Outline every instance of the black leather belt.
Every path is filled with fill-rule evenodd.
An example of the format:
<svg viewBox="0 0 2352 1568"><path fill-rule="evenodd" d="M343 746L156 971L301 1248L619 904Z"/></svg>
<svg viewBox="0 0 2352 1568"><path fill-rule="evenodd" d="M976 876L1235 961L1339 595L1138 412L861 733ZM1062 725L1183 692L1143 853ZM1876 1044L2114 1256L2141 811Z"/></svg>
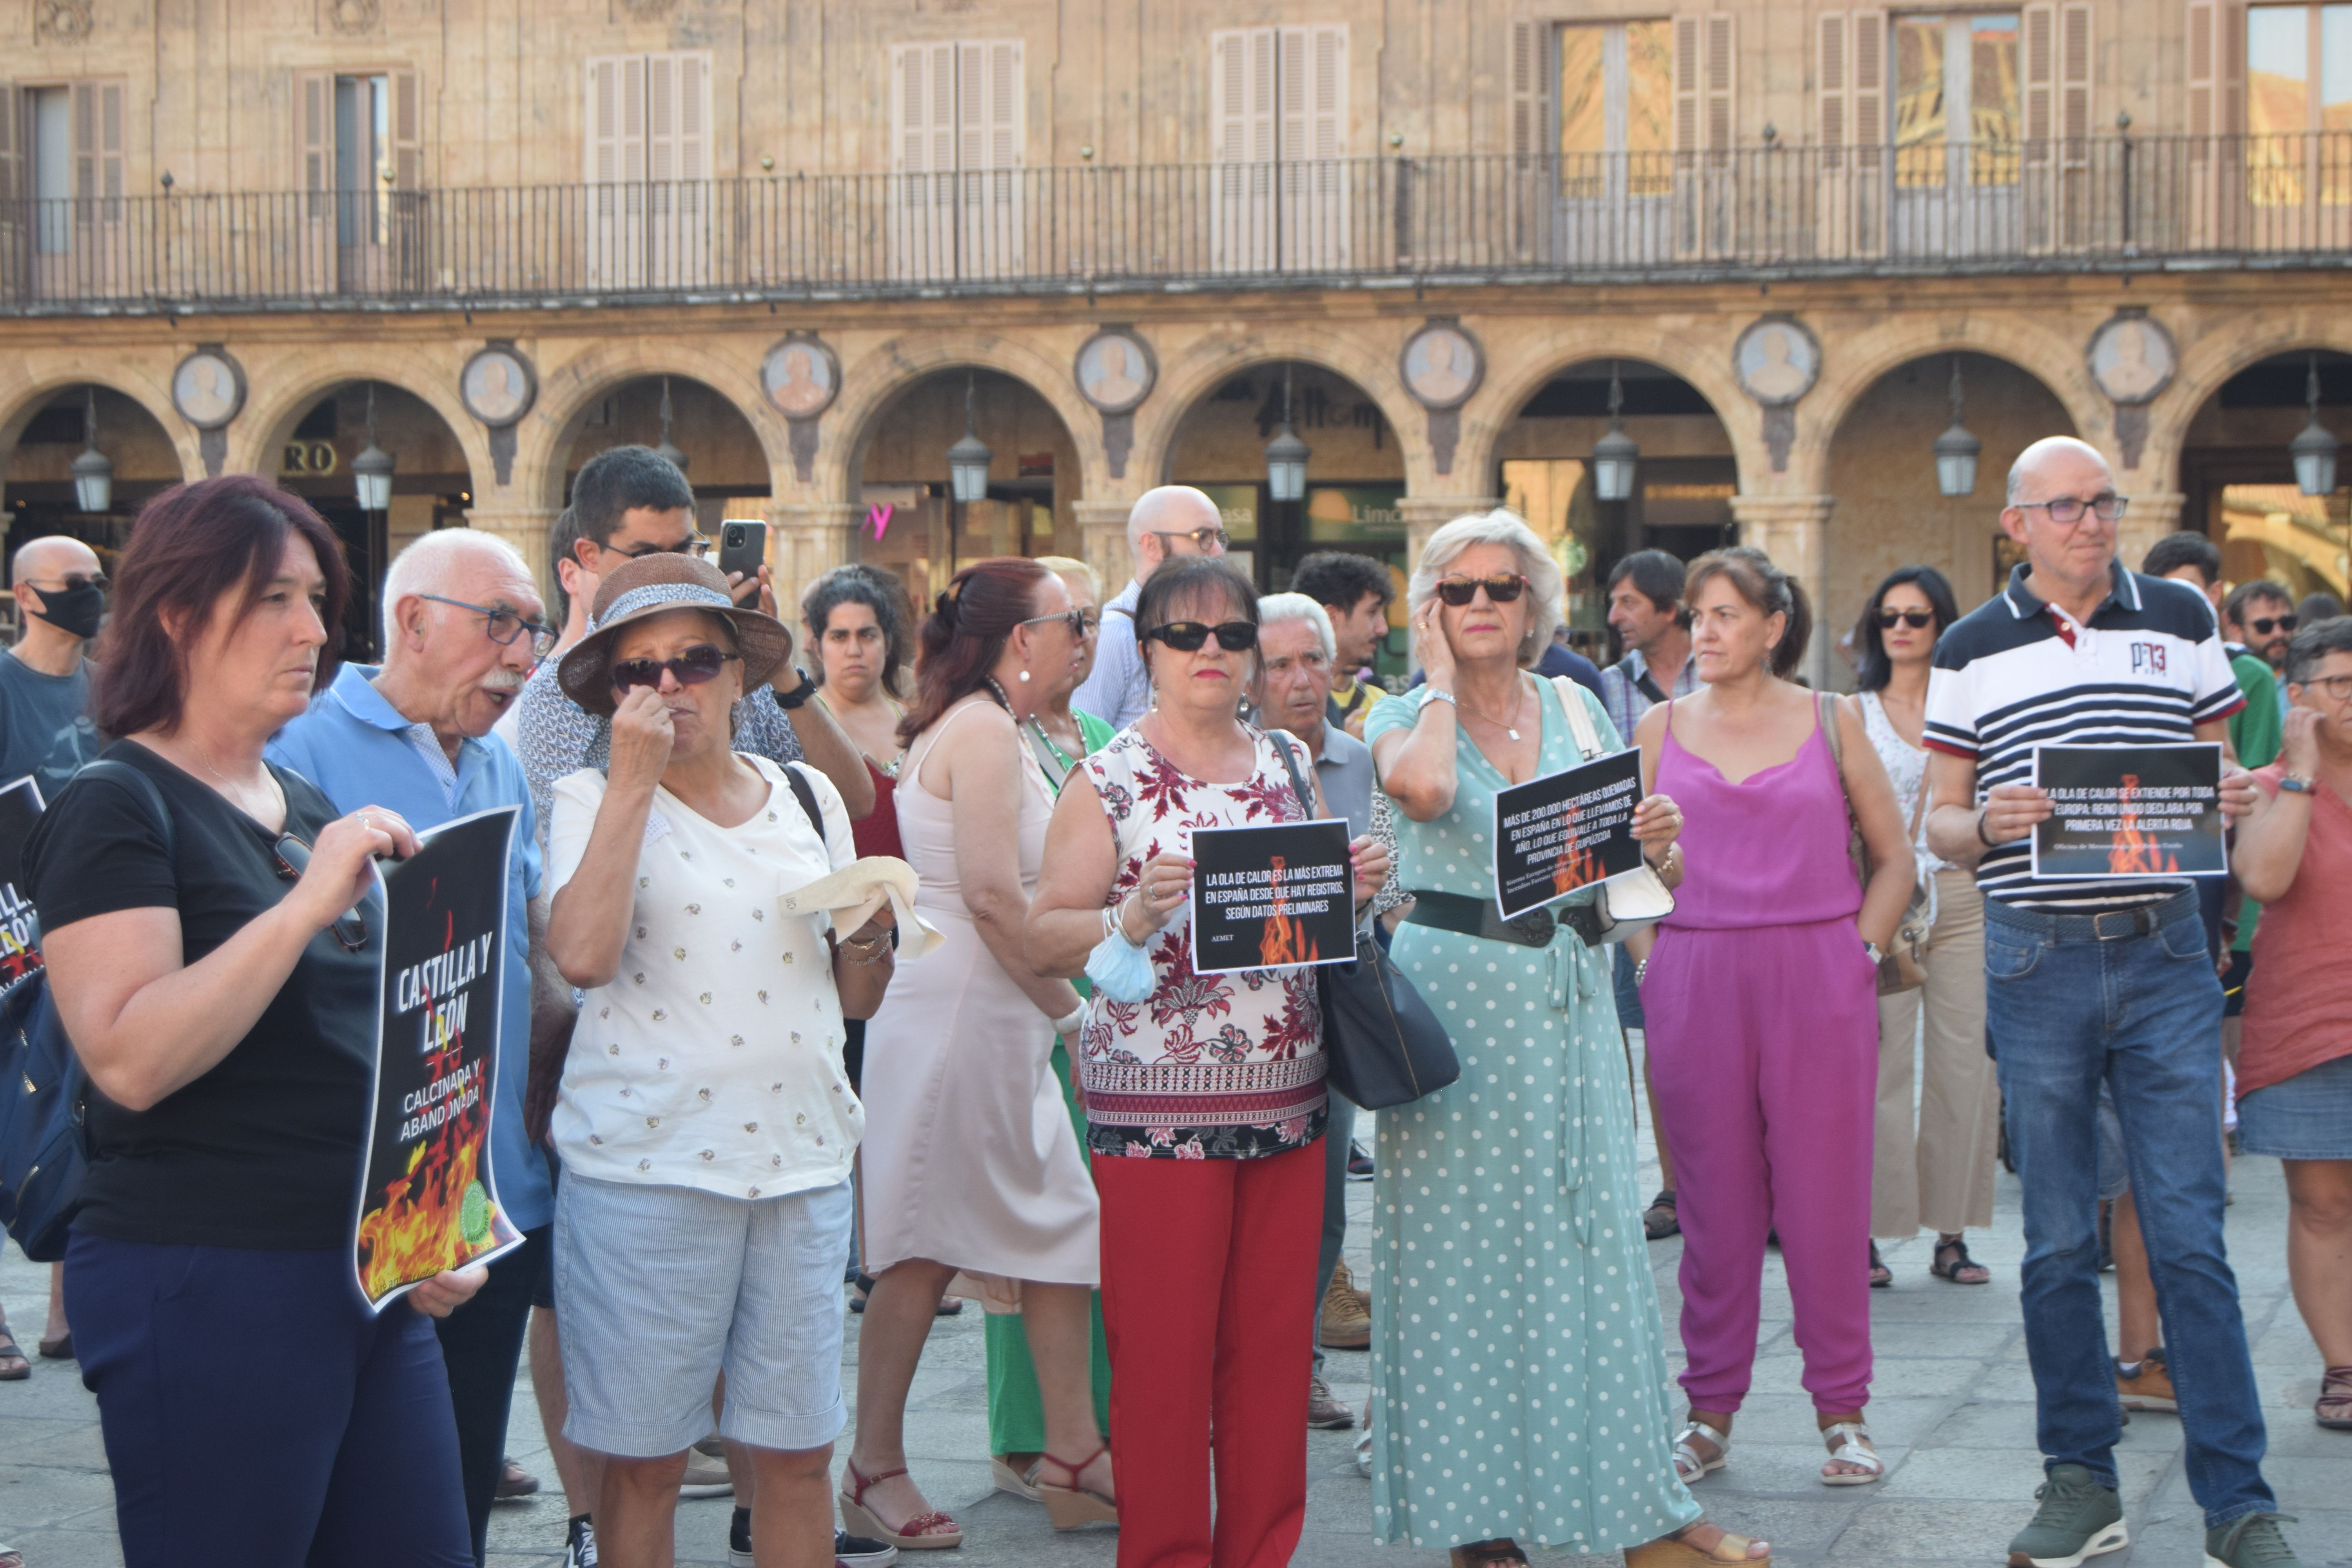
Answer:
<svg viewBox="0 0 2352 1568"><path fill-rule="evenodd" d="M1493 900L1417 889L1411 893L1414 904L1404 918L1409 922L1478 938L1535 948L1547 947L1562 927L1575 931L1588 945L1596 945L1601 933L1597 910L1590 904L1570 905L1556 912L1539 908L1506 922Z"/></svg>
<svg viewBox="0 0 2352 1568"><path fill-rule="evenodd" d="M1987 914L1994 922L2029 931L2059 942L2113 941L2144 937L2174 921L2197 919L2198 897L2192 890L2179 890L2157 901L2095 913L2070 913L2031 908L2015 908L1993 900L1987 900Z"/></svg>

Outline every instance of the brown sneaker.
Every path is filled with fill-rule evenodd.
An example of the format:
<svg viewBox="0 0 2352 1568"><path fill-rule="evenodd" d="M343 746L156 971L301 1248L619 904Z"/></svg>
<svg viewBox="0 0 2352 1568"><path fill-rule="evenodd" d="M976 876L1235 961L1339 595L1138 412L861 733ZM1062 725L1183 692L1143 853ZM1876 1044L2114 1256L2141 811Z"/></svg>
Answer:
<svg viewBox="0 0 2352 1568"><path fill-rule="evenodd" d="M1336 1262L1334 1273L1335 1285L1355 1297L1369 1314L1370 1300L1369 1291L1355 1287L1349 1267L1342 1259Z"/></svg>
<svg viewBox="0 0 2352 1568"><path fill-rule="evenodd" d="M1369 1346L1372 1321L1366 1306L1347 1285L1345 1276L1336 1270L1320 1308L1318 1342L1328 1349L1366 1350Z"/></svg>
<svg viewBox="0 0 2352 1568"><path fill-rule="evenodd" d="M1325 1381L1320 1376L1310 1376L1307 1423L1310 1429L1344 1430L1353 1427L1356 1419L1353 1409L1333 1398Z"/></svg>
<svg viewBox="0 0 2352 1568"><path fill-rule="evenodd" d="M2177 1412L2178 1406L2174 1387L2169 1378L2163 1349L2158 1347L2147 1352L2136 1377L2125 1377L2118 1361L2116 1380L2121 1405L2126 1411L2157 1412Z"/></svg>

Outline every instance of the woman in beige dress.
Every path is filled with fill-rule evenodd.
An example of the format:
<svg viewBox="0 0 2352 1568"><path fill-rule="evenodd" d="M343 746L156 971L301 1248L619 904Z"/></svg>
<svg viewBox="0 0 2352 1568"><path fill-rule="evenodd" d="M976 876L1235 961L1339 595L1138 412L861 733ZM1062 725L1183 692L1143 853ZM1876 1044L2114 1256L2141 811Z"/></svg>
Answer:
<svg viewBox="0 0 2352 1568"><path fill-rule="evenodd" d="M848 1527L910 1550L960 1545L961 1527L928 1502L908 1472L902 1437L904 1404L937 1304L961 1273L977 1291L1020 1307L1043 1399L1049 1452L1091 1456L1070 1475L1038 1479L1058 1524L1087 1516L1115 1520L1110 1462L1097 1424L1090 1387L1091 1289L1099 1282L1097 1196L1049 1060L1056 1037L1074 1036L1081 1016L1075 988L1028 967L1021 937L1040 867L1053 793L1019 730L1067 675L1083 634L1063 583L1034 561L1001 557L958 573L924 626L917 698L899 731L908 746L895 792L904 853L920 879L917 907L946 937L940 948L906 968L867 1030L866 1134L862 1152L863 1255L875 1279L860 1338L856 1436L841 1497Z"/></svg>

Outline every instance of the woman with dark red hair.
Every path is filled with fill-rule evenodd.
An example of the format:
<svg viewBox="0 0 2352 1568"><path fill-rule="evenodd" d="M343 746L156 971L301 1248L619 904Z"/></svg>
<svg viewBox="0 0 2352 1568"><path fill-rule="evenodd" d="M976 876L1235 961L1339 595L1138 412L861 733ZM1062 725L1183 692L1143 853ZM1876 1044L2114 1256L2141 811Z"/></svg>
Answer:
<svg viewBox="0 0 2352 1568"><path fill-rule="evenodd" d="M1032 1477L1057 1528L1116 1517L1109 1457L1097 1424L1091 1390L1092 1289L1098 1283L1097 1196L1049 1060L1057 1037L1073 1039L1082 1013L1072 984L1036 973L1023 954L1023 930L1039 873L1054 792L1020 730L1067 680L1082 650L1083 621L1062 582L1035 561L1002 557L965 567L939 596L921 631L917 697L898 731L907 748L894 793L904 854L920 879L916 908L944 933L944 945L902 971L867 1027L861 1179L864 1261L874 1279L860 1333L856 1435L841 1496L847 1527L908 1550L954 1547L963 1539L955 1521L932 1509L906 1469L904 1403L935 1311L952 1281L1023 1317L1044 1403L1047 1455Z"/></svg>
<svg viewBox="0 0 2352 1568"><path fill-rule="evenodd" d="M126 1564L470 1568L472 1557L446 1372L431 1323L475 1293L485 1269L444 1273L373 1316L354 1289L347 1237L369 1102L383 929L371 860L417 847L408 825L380 806L341 816L309 781L264 762L264 742L331 681L349 578L335 535L303 501L247 476L176 487L147 505L116 568L116 609L98 660L93 718L117 742L50 804L24 854L56 1005L89 1075L89 1171L66 1261L66 1287L85 1384L97 1394Z"/></svg>

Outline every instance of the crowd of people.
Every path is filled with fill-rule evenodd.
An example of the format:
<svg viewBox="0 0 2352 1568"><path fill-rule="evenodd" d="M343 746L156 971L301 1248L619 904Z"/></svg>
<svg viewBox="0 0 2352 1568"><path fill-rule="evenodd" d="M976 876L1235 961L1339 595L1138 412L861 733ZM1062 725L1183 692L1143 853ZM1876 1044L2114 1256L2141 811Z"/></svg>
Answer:
<svg viewBox="0 0 2352 1568"><path fill-rule="evenodd" d="M1146 493L1127 529L1136 576L1110 596L1081 561L1000 557L962 566L919 615L890 573L845 565L781 608L768 569L724 575L706 559L684 476L642 447L599 454L550 532L546 584L499 538L455 529L411 543L383 575L379 666L339 658L352 582L333 533L302 500L247 477L179 486L147 505L108 581L86 546L45 539L15 558L26 637L0 664L0 761L50 799L24 858L58 1011L90 1077L88 1180L39 1352L75 1358L98 1400L127 1563L480 1565L494 1498L537 1483L505 1456L510 1391L527 1352L575 1568L670 1563L677 1498L732 1490L731 1560L745 1568L872 1568L966 1539L908 1460L904 1415L932 1322L968 1303L985 1315L992 1473L1062 1530L1115 1525L1121 1568L1276 1568L1305 1527L1307 1428L1357 1425L1321 1374L1326 1346L1370 1351L1362 1444L1376 1540L1449 1551L1455 1568L1525 1563L1527 1545L1623 1555L1630 1568L1769 1563L1772 1548L1707 1517L1694 1490L1725 1465L1754 1370L1767 1248L1780 1249L1829 1487L1872 1486L1870 1290L1893 1279L1876 1242L1933 1231L1933 1277L1979 1286L2002 1130L2024 1199L2021 1296L2046 1471L2010 1563L2067 1568L2128 1542L2113 1450L2126 1407L2179 1409L2210 1563L2294 1564L2262 1467L2266 1434L2222 1232L2228 1143L2284 1163L2294 1295L2325 1361L2315 1419L2352 1424L2352 617L2315 617L2266 579L2227 592L2210 541L2175 534L2133 572L2116 557L2122 498L2094 448L2053 437L2017 459L2000 521L2025 560L1969 614L1930 566L1889 574L1854 628L1852 697L1800 679L1814 614L1801 584L1754 548L1622 559L1606 584L1624 657L1600 671L1559 647L1562 574L1539 536L1503 510L1436 529L1402 588L1369 558L1326 552L1266 597L1230 563L1215 504L1183 486ZM439 824L496 806L517 811L490 1145L500 1203L524 1244L370 1313L348 1279L347 1205L363 1150L383 921L374 868ZM1353 915L1444 1026L1459 1079L1376 1117L1370 1278L1340 1262L1356 1110L1337 1093L1314 968L1195 969L1194 833L1323 817L1346 823ZM2231 877L2060 879L2037 865L2035 746L2219 743ZM1597 884L1506 919L1492 870L1498 793L1605 753L1639 752L1633 840L1672 912L1619 924ZM880 910L846 931L790 900L868 856L905 862L918 930ZM850 1452L835 1492L845 1312L861 1312ZM1643 1239L1681 1234L1680 1312L1669 1331ZM1391 623L1407 629L1414 683L1390 694L1366 668ZM1664 1187L1644 1202L1636 1148L1644 1103ZM2096 1280L2109 1249L2119 1279L2115 1357ZM0 1324L0 1379L31 1371Z"/></svg>

